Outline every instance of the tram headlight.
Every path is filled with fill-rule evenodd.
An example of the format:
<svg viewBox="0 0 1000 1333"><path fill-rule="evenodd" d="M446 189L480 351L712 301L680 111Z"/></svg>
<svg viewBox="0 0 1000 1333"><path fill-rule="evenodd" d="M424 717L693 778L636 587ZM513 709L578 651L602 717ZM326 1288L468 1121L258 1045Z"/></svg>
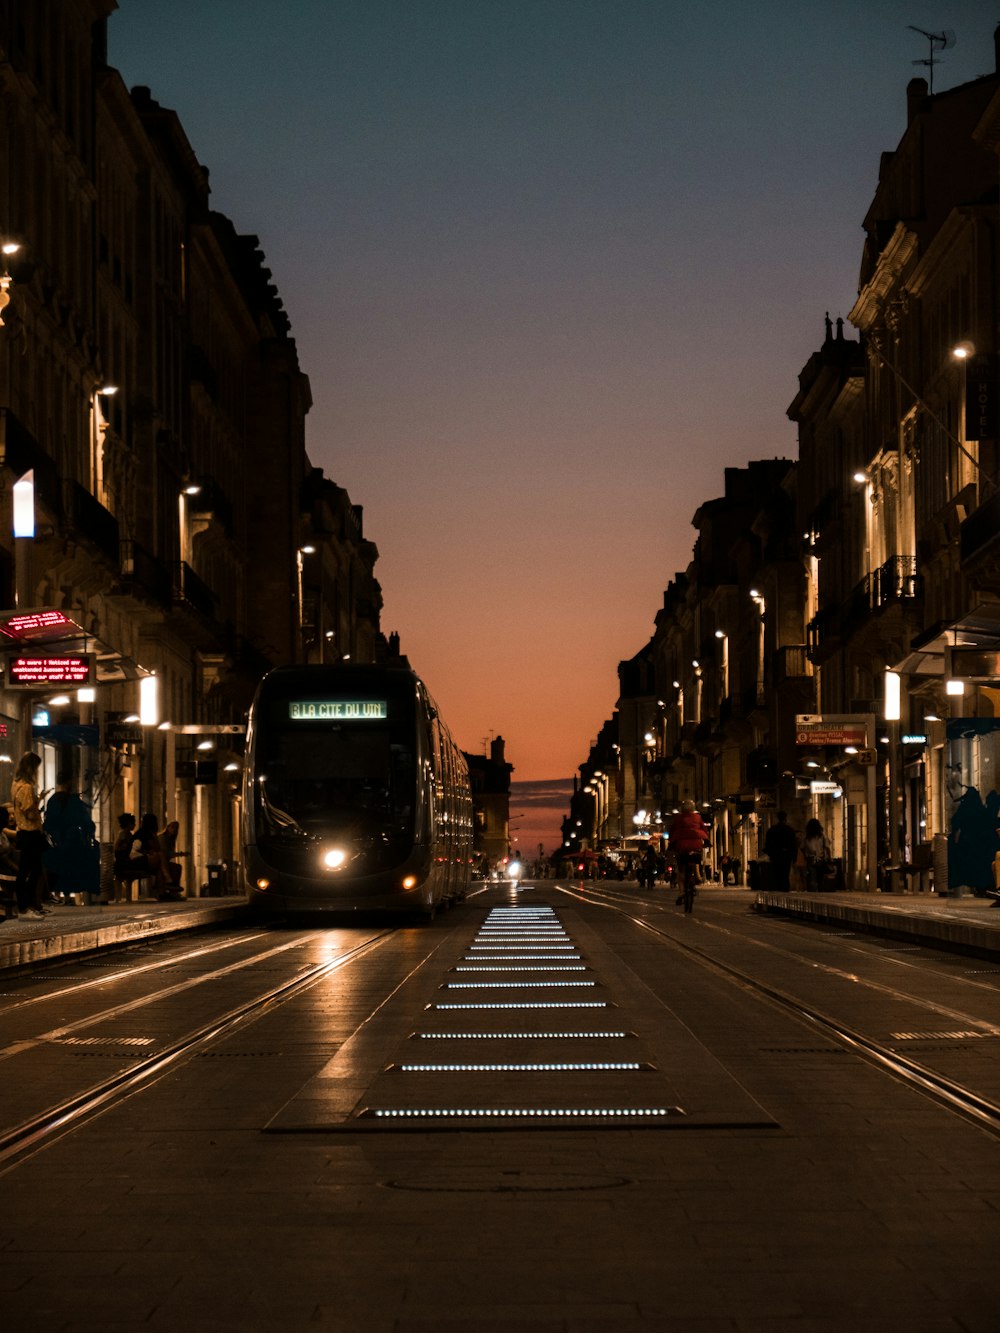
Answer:
<svg viewBox="0 0 1000 1333"><path fill-rule="evenodd" d="M343 848L335 847L331 847L326 849L322 854L322 864L325 870L338 870L342 868L348 859L348 854Z"/></svg>
<svg viewBox="0 0 1000 1333"><path fill-rule="evenodd" d="M402 887L406 890L414 889L418 882L417 876L409 875L402 880Z"/></svg>
<svg viewBox="0 0 1000 1333"><path fill-rule="evenodd" d="M506 874L512 880L520 880L523 869L522 865L518 860L513 860L508 863Z"/></svg>

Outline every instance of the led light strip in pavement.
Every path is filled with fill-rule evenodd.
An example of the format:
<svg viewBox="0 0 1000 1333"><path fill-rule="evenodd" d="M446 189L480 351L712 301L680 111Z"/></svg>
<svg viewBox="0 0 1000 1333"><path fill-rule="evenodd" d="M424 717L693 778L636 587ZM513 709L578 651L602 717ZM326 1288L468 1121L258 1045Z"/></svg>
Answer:
<svg viewBox="0 0 1000 1333"><path fill-rule="evenodd" d="M625 1039L634 1038L635 1034L622 1030L566 1031L543 1031L537 1032L514 1030L496 1032L474 1031L434 1032L426 1031L412 1033L412 1039L429 1040L441 1039L462 1041L469 1040L524 1040Z"/></svg>
<svg viewBox="0 0 1000 1333"><path fill-rule="evenodd" d="M639 1061L623 1062L590 1062L465 1063L435 1064L401 1064L389 1066L389 1070L408 1073L443 1072L559 1072L640 1070L643 1066Z"/></svg>

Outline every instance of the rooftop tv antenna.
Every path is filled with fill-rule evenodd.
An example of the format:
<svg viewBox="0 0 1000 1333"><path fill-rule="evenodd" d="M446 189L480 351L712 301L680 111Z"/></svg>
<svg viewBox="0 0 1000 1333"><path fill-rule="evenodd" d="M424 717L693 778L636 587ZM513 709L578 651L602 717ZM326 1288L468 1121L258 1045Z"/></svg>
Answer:
<svg viewBox="0 0 1000 1333"><path fill-rule="evenodd" d="M909 29L916 32L928 40L929 46L929 53L927 58L913 61L912 64L926 66L929 72L928 81L928 87L929 95L933 96L933 76L935 64L939 63L938 52L949 49L955 45L956 37L954 30L943 30L939 32L929 32L913 25L907 25Z"/></svg>

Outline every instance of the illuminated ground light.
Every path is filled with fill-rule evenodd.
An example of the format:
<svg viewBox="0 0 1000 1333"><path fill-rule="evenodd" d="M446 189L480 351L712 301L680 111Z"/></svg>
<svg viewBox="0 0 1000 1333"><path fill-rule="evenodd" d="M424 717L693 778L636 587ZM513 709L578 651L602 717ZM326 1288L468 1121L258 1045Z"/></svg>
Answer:
<svg viewBox="0 0 1000 1333"><path fill-rule="evenodd" d="M498 1108L457 1108L369 1108L360 1114L364 1117L387 1119L567 1119L603 1119L636 1120L681 1116L685 1113L678 1107L619 1108L546 1108L524 1107Z"/></svg>
<svg viewBox="0 0 1000 1333"><path fill-rule="evenodd" d="M598 985L596 981L576 980L540 981L486 981L464 982L445 982L442 988L453 989L512 988L592 987Z"/></svg>
<svg viewBox="0 0 1000 1333"><path fill-rule="evenodd" d="M402 1064L391 1067L401 1072L412 1073L463 1072L580 1072L603 1071L636 1071L645 1068L639 1061L631 1062L550 1062L496 1063Z"/></svg>
<svg viewBox="0 0 1000 1333"><path fill-rule="evenodd" d="M482 964L470 965L457 965L454 970L458 972L547 972L569 971L583 972L588 970L585 964L575 965L558 963L550 966L539 966L527 965L515 966Z"/></svg>
<svg viewBox="0 0 1000 1333"><path fill-rule="evenodd" d="M534 1001L510 1002L440 1002L428 1007L438 1010L521 1010L607 1008L613 1007L608 1001Z"/></svg>
<svg viewBox="0 0 1000 1333"><path fill-rule="evenodd" d="M465 954L462 962L508 961L521 961L534 962L547 960L562 962L582 960L582 955L571 953L511 953L495 953Z"/></svg>
<svg viewBox="0 0 1000 1333"><path fill-rule="evenodd" d="M593 1039L624 1039L634 1035L624 1031L606 1031L554 1031L532 1032L515 1031L487 1032L464 1031L452 1032L419 1032L412 1035L419 1039L434 1040L438 1039L457 1040L518 1040L523 1039L542 1040Z"/></svg>

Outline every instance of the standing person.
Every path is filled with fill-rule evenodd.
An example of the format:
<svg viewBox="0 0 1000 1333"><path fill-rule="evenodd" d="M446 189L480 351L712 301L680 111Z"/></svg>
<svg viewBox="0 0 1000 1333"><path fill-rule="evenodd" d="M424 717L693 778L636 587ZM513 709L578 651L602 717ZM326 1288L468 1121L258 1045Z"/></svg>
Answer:
<svg viewBox="0 0 1000 1333"><path fill-rule="evenodd" d="M774 890L786 892L790 890L789 875L798 851L798 839L794 829L787 822L787 811L779 810L776 815L776 823L771 826L766 833L763 850L772 867L772 886Z"/></svg>
<svg viewBox="0 0 1000 1333"><path fill-rule="evenodd" d="M679 877L682 887L684 882L684 870L689 866L694 866L696 875L701 875L697 869L701 863L703 849L710 837L710 832L697 809L694 800L686 800L682 803L681 810L672 819L669 831L669 846L674 852L679 872ZM684 901L682 893L676 900L676 905L681 905Z"/></svg>
<svg viewBox="0 0 1000 1333"><path fill-rule="evenodd" d="M54 893L65 895L75 891L89 895L98 894L100 887L99 849L95 841L95 827L90 808L71 788L71 775L65 771L58 774L55 791L46 805L43 827L51 845L44 850L43 861L50 878L50 887Z"/></svg>
<svg viewBox="0 0 1000 1333"><path fill-rule="evenodd" d="M805 827L802 850L806 861L806 891L818 891L821 887L821 882L829 857L829 848L824 831L818 819L810 818Z"/></svg>
<svg viewBox="0 0 1000 1333"><path fill-rule="evenodd" d="M654 888L658 869L656 854L651 846L647 845L644 852L638 875L640 888L645 887L650 890Z"/></svg>
<svg viewBox="0 0 1000 1333"><path fill-rule="evenodd" d="M43 916L46 912L39 901L39 887L43 871L43 856L47 843L43 828L43 820L37 783L39 770L42 763L41 757L33 752L25 752L19 761L13 779L11 796L16 833L15 842L19 858L15 889L18 912L23 915Z"/></svg>
<svg viewBox="0 0 1000 1333"><path fill-rule="evenodd" d="M158 843L167 884L166 897L179 900L184 896L181 886L182 867L178 864L177 858L188 854L177 850L176 843L180 825L176 819L167 822L163 830L158 836Z"/></svg>

